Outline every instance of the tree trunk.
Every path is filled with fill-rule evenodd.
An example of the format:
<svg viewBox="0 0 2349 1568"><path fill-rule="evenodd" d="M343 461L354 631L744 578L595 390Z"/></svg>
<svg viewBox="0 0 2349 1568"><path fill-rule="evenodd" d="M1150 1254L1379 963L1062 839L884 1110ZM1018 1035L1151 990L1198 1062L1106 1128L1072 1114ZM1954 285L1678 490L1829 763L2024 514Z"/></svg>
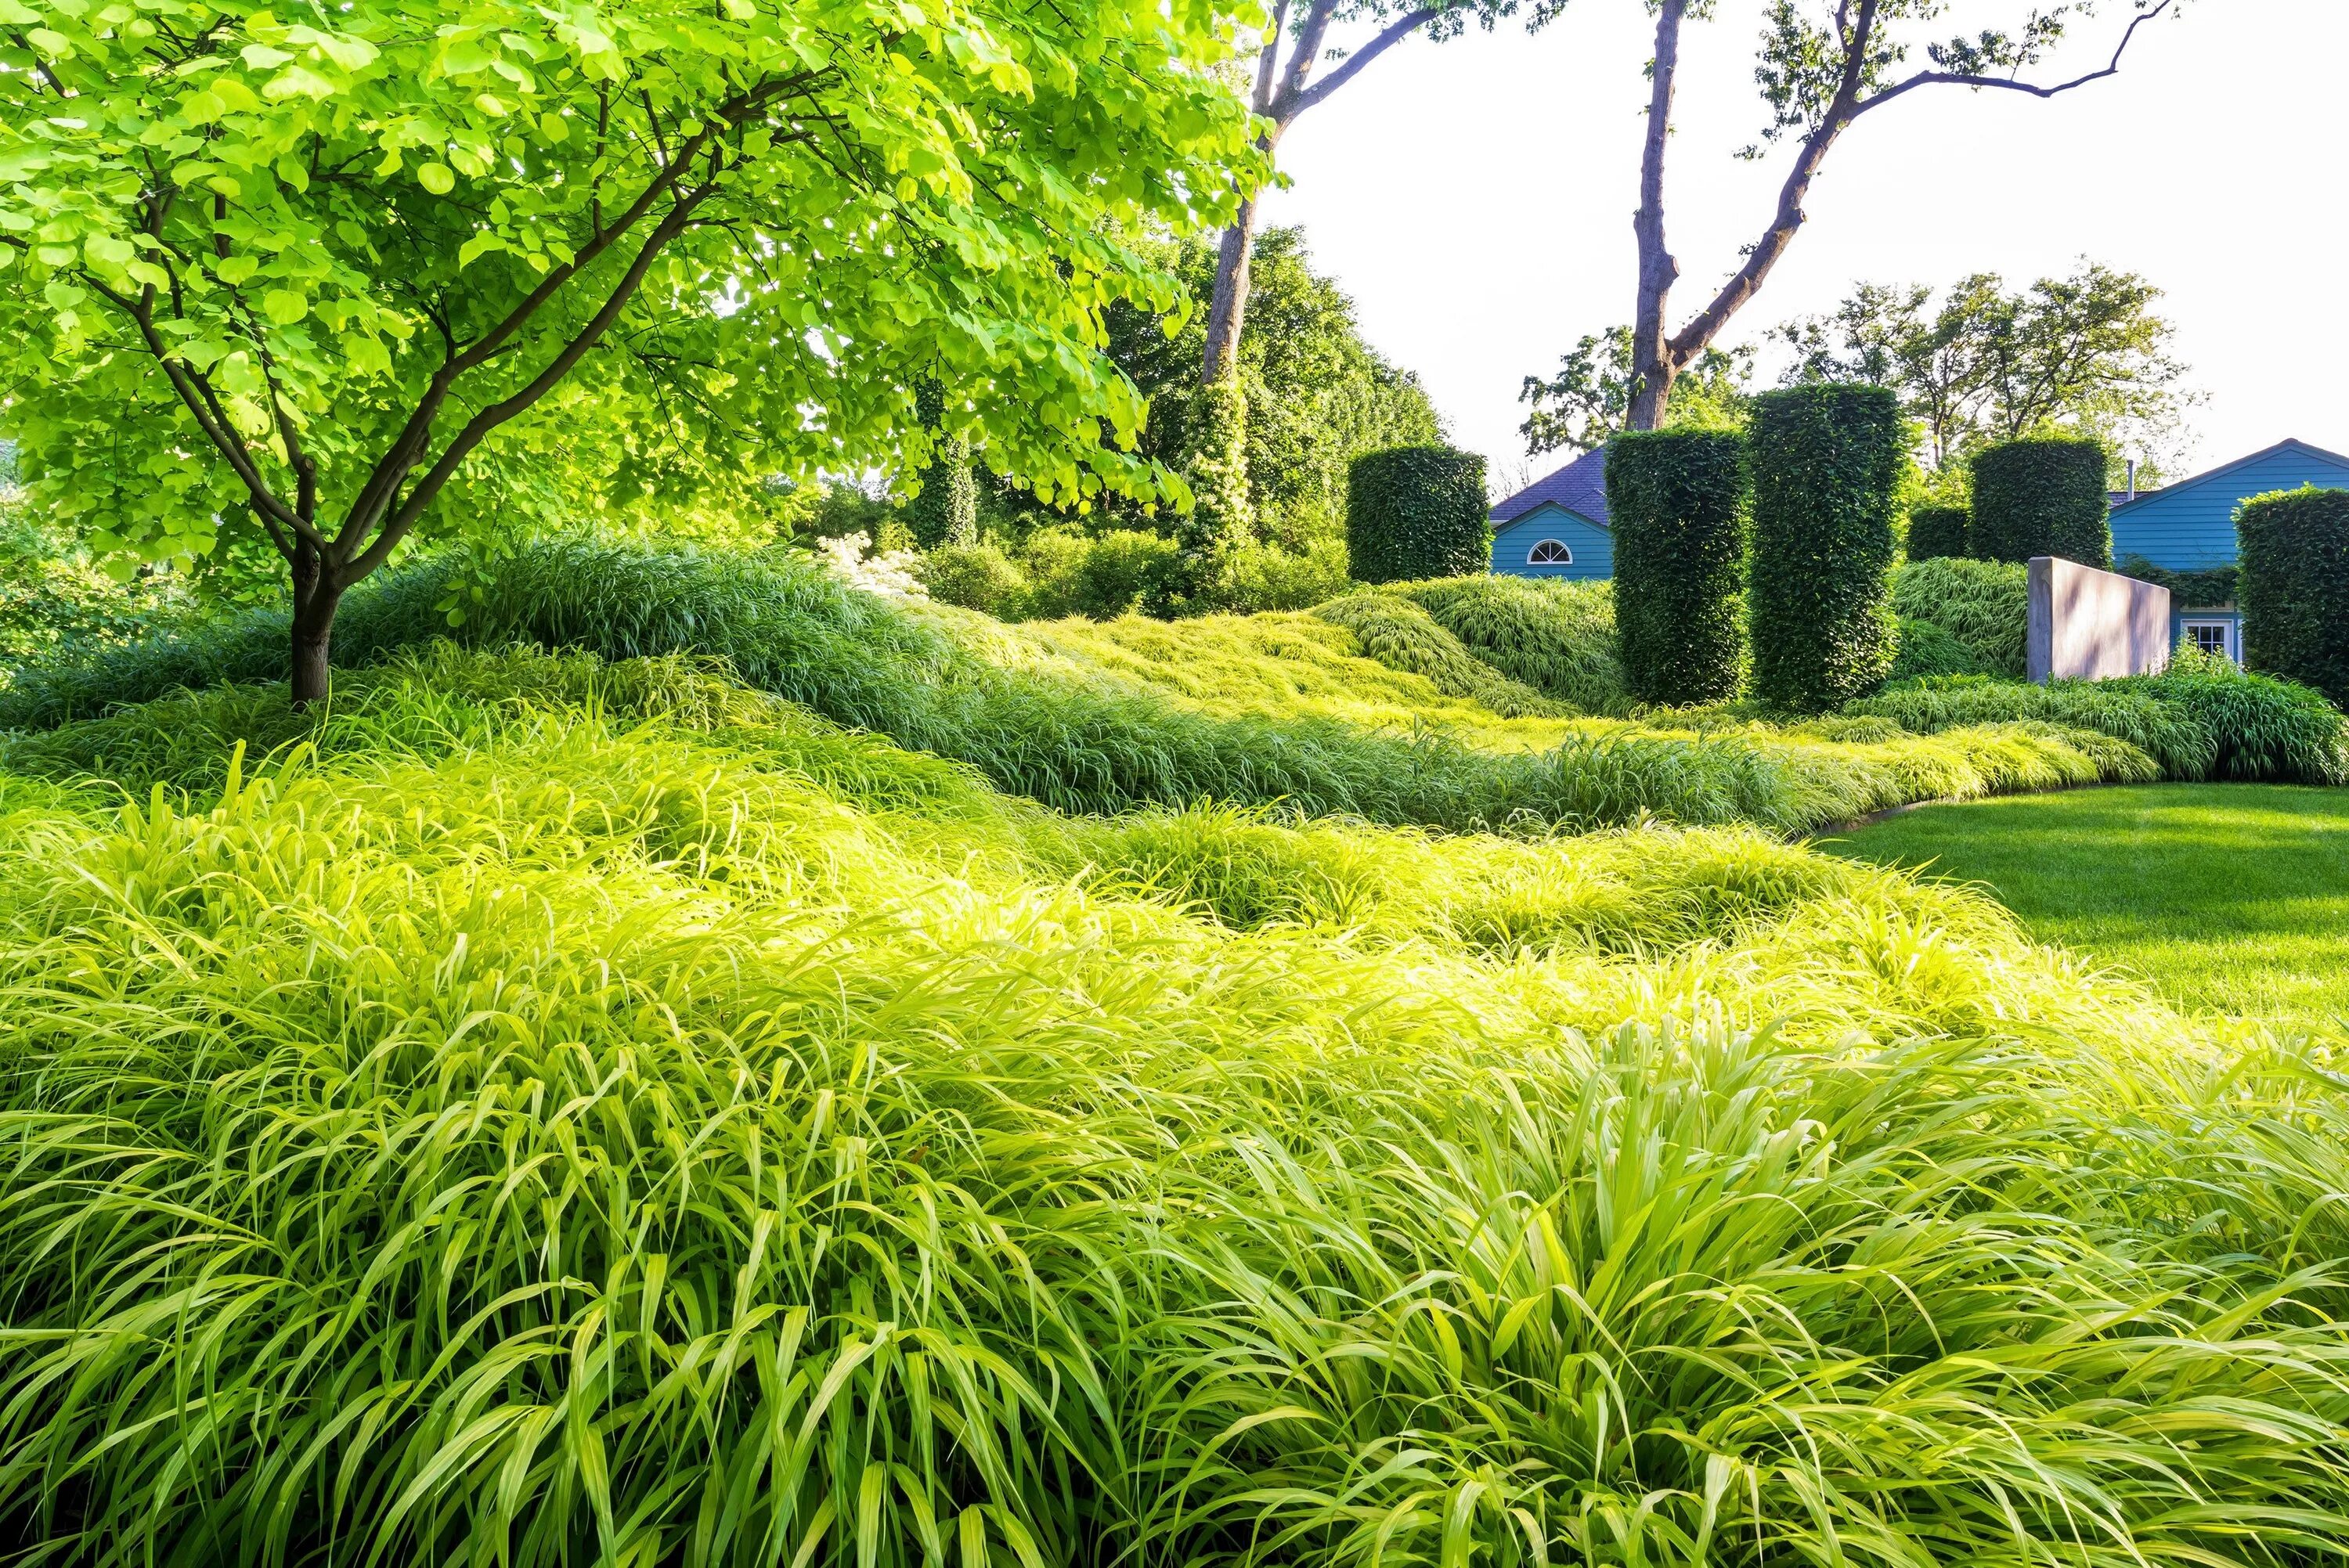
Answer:
<svg viewBox="0 0 2349 1568"><path fill-rule="evenodd" d="M293 564L294 592L290 671L291 705L297 712L328 696L330 690L329 649L333 623L342 593L331 567L306 545Z"/></svg>
<svg viewBox="0 0 2349 1568"><path fill-rule="evenodd" d="M1661 0L1651 68L1651 93L1641 165L1640 204L1633 219L1639 252L1638 295L1631 357L1632 386L1628 424L1632 430L1650 430L1662 425L1671 386L1680 367L1666 333L1665 315L1671 289L1678 275L1677 263L1666 244L1663 211L1663 166L1674 93L1680 35L1687 0Z"/></svg>
<svg viewBox="0 0 2349 1568"><path fill-rule="evenodd" d="M1222 379L1235 362L1248 296L1257 208L1253 198L1241 201L1235 222L1224 231L1219 245L1216 274L1206 326L1202 384L1211 385Z"/></svg>

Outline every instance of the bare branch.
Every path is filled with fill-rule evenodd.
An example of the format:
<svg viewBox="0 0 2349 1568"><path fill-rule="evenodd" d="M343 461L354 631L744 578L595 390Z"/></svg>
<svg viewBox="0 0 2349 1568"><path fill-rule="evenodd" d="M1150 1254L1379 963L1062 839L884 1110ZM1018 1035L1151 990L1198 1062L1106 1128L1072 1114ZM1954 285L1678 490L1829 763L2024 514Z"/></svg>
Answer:
<svg viewBox="0 0 2349 1568"><path fill-rule="evenodd" d="M1438 9L1423 7L1407 13L1397 18L1369 42L1358 48L1319 82L1300 92L1287 111L1290 119L1319 104L1350 80L1378 57L1442 13Z"/></svg>
<svg viewBox="0 0 2349 1568"><path fill-rule="evenodd" d="M1919 88L1936 84L2012 90L2045 99L2118 74L2123 57L2140 27L2169 10L2177 0L2158 0L2158 4L2138 12L2125 31L2106 66L2067 81L2051 85L2035 84L2016 79L1955 72L1933 71L1918 73L1857 104L1854 113L1864 113Z"/></svg>

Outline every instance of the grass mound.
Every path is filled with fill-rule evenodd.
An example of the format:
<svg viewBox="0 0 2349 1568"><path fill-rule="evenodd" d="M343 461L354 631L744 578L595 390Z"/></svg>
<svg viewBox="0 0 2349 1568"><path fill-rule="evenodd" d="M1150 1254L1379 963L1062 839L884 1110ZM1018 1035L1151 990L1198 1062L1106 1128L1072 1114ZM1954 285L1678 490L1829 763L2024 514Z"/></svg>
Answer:
<svg viewBox="0 0 2349 1568"><path fill-rule="evenodd" d="M1812 829L1911 799L2147 776L2141 756L2052 729L1963 728L1852 749L1752 726L1710 733L1617 723L1511 718L1355 655L1351 634L1308 614L1003 626L945 608L914 614L845 589L795 558L567 542L544 544L502 567L458 632L475 646L579 647L613 660L674 654L724 658L750 685L905 747L968 763L998 787L1064 811L1100 813L1211 801L1453 830L1579 830L1658 819L1695 825L1745 821L1788 832ZM283 669L283 617L256 614L137 646L78 669L38 673L0 696L0 725L52 725L190 686L272 679ZM360 666L448 630L438 612L449 569L427 563L354 592L336 645L339 656Z"/></svg>
<svg viewBox="0 0 2349 1568"><path fill-rule="evenodd" d="M2223 658L2180 650L2170 669L2158 676L2036 685L1982 677L1930 679L1890 689L1847 710L1889 717L1915 734L1931 734L1960 726L2032 720L2115 736L2159 760L2164 777L2180 780L2224 779L2333 784L2349 780L2349 734L2339 713L2318 693L2286 681L2243 672Z"/></svg>
<svg viewBox="0 0 2349 1568"><path fill-rule="evenodd" d="M1379 590L1416 603L1471 653L1508 677L1588 715L1622 714L1632 707L1617 651L1611 583L1529 579L1490 574L1390 584Z"/></svg>
<svg viewBox="0 0 2349 1568"><path fill-rule="evenodd" d="M1444 695L1473 699L1504 717L1556 716L1572 710L1506 676L1469 652L1461 642L1414 603L1399 595L1376 593L1355 593L1328 602L1312 611L1317 617L1351 632L1363 656L1389 667L1425 677Z"/></svg>
<svg viewBox="0 0 2349 1568"><path fill-rule="evenodd" d="M1539 845L1193 810L1074 822L675 659L622 663L440 648L370 670L268 762L207 763L194 740L269 720L267 698L225 687L99 721L134 789L0 782L0 1534L54 1562L295 1562L1322 1564L1874 1559L1908 1563L2292 1560L2349 1548L2340 1089L2294 1047L2210 1037L2140 991L2075 972L1977 898L1729 830L1652 830Z"/></svg>
<svg viewBox="0 0 2349 1568"><path fill-rule="evenodd" d="M1980 672L2020 681L2025 676L2028 606L2027 569L2020 564L1950 556L1902 563L1893 577L1892 605L1903 619L1929 623L1967 649ZM1958 673L1938 670L1921 673Z"/></svg>

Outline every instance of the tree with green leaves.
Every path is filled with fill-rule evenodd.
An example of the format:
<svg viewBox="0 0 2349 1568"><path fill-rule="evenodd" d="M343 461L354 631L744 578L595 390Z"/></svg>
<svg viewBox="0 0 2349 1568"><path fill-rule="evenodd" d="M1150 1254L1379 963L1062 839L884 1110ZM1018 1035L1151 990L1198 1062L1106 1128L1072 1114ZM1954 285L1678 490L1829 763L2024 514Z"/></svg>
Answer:
<svg viewBox="0 0 2349 1568"><path fill-rule="evenodd" d="M1922 88L1951 86L2052 98L2117 74L2124 56L2143 26L2182 6L2184 0L2127 0L2131 15L2105 66L2070 79L2044 84L2023 79L2021 72L2044 62L2076 18L2095 14L2096 0L2076 0L2030 10L2017 26L1924 45L1925 67L1909 68L1920 30L1946 10L1945 0L1771 0L1755 72L1770 118L1751 156L1783 139L1796 149L1772 216L1735 272L1677 333L1668 325L1671 293L1681 273L1664 231L1664 167L1685 21L1710 14L1711 0L1654 0L1657 22L1634 230L1639 251L1629 425L1640 430L1662 426L1676 380L1711 346L1733 317L1755 296L1805 222L1804 201L1834 144L1857 119Z"/></svg>
<svg viewBox="0 0 2349 1568"><path fill-rule="evenodd" d="M1559 372L1550 379L1526 376L1519 399L1531 407L1521 429L1529 454L1537 455L1563 449L1575 451L1594 450L1628 428L1634 391L1632 328L1621 325L1600 335L1585 335L1561 360ZM1729 350L1708 347L1684 370L1663 423L1705 429L1731 428L1742 421L1749 400L1754 355L1750 346Z"/></svg>
<svg viewBox="0 0 2349 1568"><path fill-rule="evenodd" d="M2175 328L2153 308L2161 293L2139 275L2085 261L2070 277L2041 279L2027 290L2009 291L1996 273L1972 273L1939 296L1930 287L1862 284L1829 315L1790 322L1773 334L1795 352L1785 380L1861 382L1892 387L1924 431L1926 459L1935 469L1947 469L1986 444L2052 430L2091 436L2153 462L2172 447L2192 394L2180 387L2187 368L2169 353Z"/></svg>
<svg viewBox="0 0 2349 1568"><path fill-rule="evenodd" d="M1132 451L1144 403L1097 344L1112 301L1172 307L1176 284L1137 245L1146 232L1222 222L1261 170L1243 109L1214 75L1231 49L1234 13L1219 5L1068 0L1040 8L999 0L644 0L624 12L483 0L366 0L284 15L252 0L0 0L0 359L35 495L87 521L102 547L154 559L198 552L248 520L284 560L292 581L294 699L324 694L333 616L343 593L423 531L460 531L512 500L560 510L563 481L646 486L863 462L895 447L927 377L967 394L928 440L964 435L1050 498L1166 493L1170 476Z"/></svg>

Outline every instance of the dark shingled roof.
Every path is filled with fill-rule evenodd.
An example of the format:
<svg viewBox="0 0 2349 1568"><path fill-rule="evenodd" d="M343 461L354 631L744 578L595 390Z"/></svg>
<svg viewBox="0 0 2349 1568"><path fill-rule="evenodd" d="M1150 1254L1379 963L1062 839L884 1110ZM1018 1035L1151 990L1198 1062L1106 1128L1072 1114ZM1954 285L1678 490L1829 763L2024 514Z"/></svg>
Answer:
<svg viewBox="0 0 2349 1568"><path fill-rule="evenodd" d="M1497 528L1512 523L1546 503L1553 503L1602 527L1609 526L1604 483L1604 448L1588 452L1492 506L1491 521Z"/></svg>

